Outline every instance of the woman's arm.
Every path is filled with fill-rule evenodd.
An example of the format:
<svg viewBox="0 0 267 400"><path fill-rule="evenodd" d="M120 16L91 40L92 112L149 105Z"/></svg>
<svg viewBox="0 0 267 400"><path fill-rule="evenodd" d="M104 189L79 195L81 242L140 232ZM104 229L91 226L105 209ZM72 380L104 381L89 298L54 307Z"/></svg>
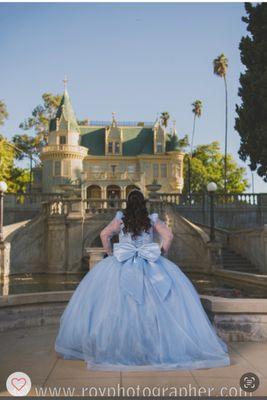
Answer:
<svg viewBox="0 0 267 400"><path fill-rule="evenodd" d="M116 215L110 223L101 231L100 236L102 243L104 249L108 255L112 255L112 248L110 240L114 235L119 233L121 224L120 213L118 212L117 211Z"/></svg>
<svg viewBox="0 0 267 400"><path fill-rule="evenodd" d="M163 254L167 254L168 251L171 245L173 238L173 234L172 232L163 221L159 219L157 214L154 214L154 228L157 233L161 236L162 240L162 247L161 247Z"/></svg>

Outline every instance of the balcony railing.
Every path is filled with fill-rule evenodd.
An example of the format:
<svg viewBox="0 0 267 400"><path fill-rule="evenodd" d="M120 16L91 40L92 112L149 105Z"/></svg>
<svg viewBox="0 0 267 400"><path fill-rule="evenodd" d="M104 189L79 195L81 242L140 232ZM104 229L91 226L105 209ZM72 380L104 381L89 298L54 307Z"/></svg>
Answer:
<svg viewBox="0 0 267 400"><path fill-rule="evenodd" d="M78 199L58 199L42 202L42 212L46 215L52 217L62 216L66 216L72 213L81 213L89 216L93 214L101 214L110 212L113 212L117 210L126 208L127 199L103 199L93 198L84 200ZM149 212L157 212L161 213L164 206L163 202L153 200L155 201L148 201L147 205Z"/></svg>
<svg viewBox="0 0 267 400"><path fill-rule="evenodd" d="M127 171L121 172L117 172L113 173L109 171L94 172L92 171L86 171L83 176L85 180L90 180L88 181L95 180L122 180L139 181L141 178L141 174L137 172L133 173L131 173Z"/></svg>
<svg viewBox="0 0 267 400"><path fill-rule="evenodd" d="M53 145L48 145L43 147L42 149L42 153L55 152L59 151L74 152L84 153L86 155L88 151L87 149L81 146L76 145L64 144L55 144Z"/></svg>
<svg viewBox="0 0 267 400"><path fill-rule="evenodd" d="M122 127L142 127L142 126L146 127L150 127L154 125L155 123L156 122L146 121L117 121L117 126ZM97 121L93 120L89 122L89 126L98 126L100 127L111 126L112 122L110 121Z"/></svg>

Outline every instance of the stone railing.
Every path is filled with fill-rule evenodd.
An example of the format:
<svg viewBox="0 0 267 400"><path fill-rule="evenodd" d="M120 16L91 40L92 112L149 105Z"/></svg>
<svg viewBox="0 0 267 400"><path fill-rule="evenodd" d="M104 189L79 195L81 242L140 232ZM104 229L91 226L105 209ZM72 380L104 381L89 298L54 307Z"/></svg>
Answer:
<svg viewBox="0 0 267 400"><path fill-rule="evenodd" d="M83 175L84 179L89 181L106 180L122 180L139 181L141 178L141 174L137 172L133 173L127 172L129 171L119 172L115 172L113 173L109 171L101 171L97 172L91 171L86 171Z"/></svg>
<svg viewBox="0 0 267 400"><path fill-rule="evenodd" d="M233 250L237 252L245 257L250 260L251 263L257 267L258 267L261 273L267 275L267 225L260 228L248 229L232 232L228 232L228 246Z"/></svg>
<svg viewBox="0 0 267 400"><path fill-rule="evenodd" d="M229 206L229 205L238 207L261 206L267 206L267 193L259 193L257 194L253 193L229 194L214 194L215 204L222 206ZM198 194L193 194L192 193L190 197L184 194L168 193L158 193L160 199L168 203L174 203L181 206L201 206L205 207L209 202L209 197L208 193Z"/></svg>
<svg viewBox="0 0 267 400"><path fill-rule="evenodd" d="M78 198L76 199L71 199L55 198L55 199L47 201L42 202L42 213L48 216L60 216L69 215L74 213L84 215L88 215L106 213L110 211L114 211L126 208L127 199L102 199L94 198L82 200ZM147 205L149 212L155 212L162 213L164 210L164 203L160 201L156 200L148 200Z"/></svg>
<svg viewBox="0 0 267 400"><path fill-rule="evenodd" d="M241 194L214 194L215 210L215 222L217 227L228 229L242 229L251 228L267 224L267 193L260 193L256 194L252 193L243 193ZM198 194L192 194L190 198L186 195L182 194L158 193L159 197L163 202L175 205L177 212L196 223L209 224L210 214L210 197L208 193Z"/></svg>
<svg viewBox="0 0 267 400"><path fill-rule="evenodd" d="M48 145L43 147L41 153L43 154L51 152L63 151L68 152L78 152L85 156L88 152L88 149L82 146L77 145L63 144L55 144L53 145Z"/></svg>

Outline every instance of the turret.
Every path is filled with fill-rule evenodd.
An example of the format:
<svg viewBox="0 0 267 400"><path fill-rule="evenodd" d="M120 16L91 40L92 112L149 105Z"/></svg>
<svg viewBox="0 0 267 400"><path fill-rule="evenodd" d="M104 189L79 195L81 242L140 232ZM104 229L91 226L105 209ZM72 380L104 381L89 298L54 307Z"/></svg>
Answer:
<svg viewBox="0 0 267 400"><path fill-rule="evenodd" d="M65 83L65 89L58 109L54 118L50 120L49 126L48 145L43 148L41 156L43 163L43 172L42 176L43 182L43 192L59 192L64 191L62 185L72 184L80 179L83 168L83 159L87 156L88 149L79 145L80 139L80 132L79 127L70 99L66 86L66 80Z"/></svg>

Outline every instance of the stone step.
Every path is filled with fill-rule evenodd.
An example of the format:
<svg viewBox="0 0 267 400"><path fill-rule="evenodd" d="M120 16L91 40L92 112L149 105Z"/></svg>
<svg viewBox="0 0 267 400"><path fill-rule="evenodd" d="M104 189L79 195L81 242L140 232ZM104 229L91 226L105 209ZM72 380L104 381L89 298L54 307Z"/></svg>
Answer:
<svg viewBox="0 0 267 400"><path fill-rule="evenodd" d="M259 271L250 261L243 256L230 249L224 247L223 249L222 247L222 258L223 268L225 269L243 272L254 273L258 273Z"/></svg>
<svg viewBox="0 0 267 400"><path fill-rule="evenodd" d="M246 269L251 269L256 270L257 268L252 265L246 265L246 266L235 264L237 263L234 263L230 264L224 264L225 269L226 268L230 268L243 269L245 270Z"/></svg>
<svg viewBox="0 0 267 400"><path fill-rule="evenodd" d="M224 265L224 270L230 270L240 272L248 273L259 274L259 270L255 269L254 268L250 269L237 268L233 266L234 267L225 267Z"/></svg>
<svg viewBox="0 0 267 400"><path fill-rule="evenodd" d="M253 264L248 261L244 262L240 261L242 260L237 259L229 260L225 260L223 259L224 264L229 265L236 264L240 266L252 266L253 268Z"/></svg>

